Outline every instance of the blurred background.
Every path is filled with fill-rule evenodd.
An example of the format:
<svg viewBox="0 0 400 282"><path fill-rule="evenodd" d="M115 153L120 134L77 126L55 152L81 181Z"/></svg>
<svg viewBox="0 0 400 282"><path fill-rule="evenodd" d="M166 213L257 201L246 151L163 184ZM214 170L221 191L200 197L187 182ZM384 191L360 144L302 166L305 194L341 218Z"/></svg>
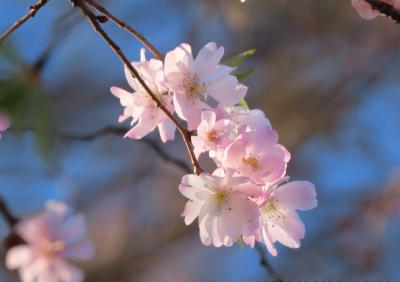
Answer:
<svg viewBox="0 0 400 282"><path fill-rule="evenodd" d="M255 69L243 82L250 86L247 100L251 107L263 109L280 135L280 142L292 151L292 159L288 171L292 179L313 181L317 186L319 205L317 209L300 214L308 230L301 249L289 249L279 246L279 255L268 259L282 278L290 280L365 281L396 281L400 279L399 209L400 205L400 27L382 16L370 22L361 19L348 0L248 0L244 5L238 0L121 0L101 2L113 13L141 32L164 53L183 42L191 43L196 53L206 42L213 41L224 46L227 58L251 48L258 50L242 67ZM22 215L40 210L47 199L64 200L87 216L90 236L95 242L97 254L94 260L82 265L90 282L122 281L204 282L211 281L248 282L272 280L260 264L256 250L237 247L217 249L203 246L199 239L197 226L185 226L180 215L186 202L177 189L184 170L161 158L147 142L126 140L115 134L105 134L92 138L82 138L104 127L115 125L122 110L117 99L110 94L109 87L115 85L128 89L121 63L68 1L52 1L34 17L11 36L0 57L0 107L13 117L13 128L4 134L0 144L0 194L15 214ZM1 32L26 12L32 1L0 0L0 28ZM138 60L141 45L133 38L116 28L110 22L103 25L118 42L131 60ZM183 143L178 139L163 146L168 153L178 159L188 162ZM1 262L0 281L19 281L16 273L6 271ZM0 218L0 239L7 235L7 224ZM159 142L155 131L148 139Z"/></svg>

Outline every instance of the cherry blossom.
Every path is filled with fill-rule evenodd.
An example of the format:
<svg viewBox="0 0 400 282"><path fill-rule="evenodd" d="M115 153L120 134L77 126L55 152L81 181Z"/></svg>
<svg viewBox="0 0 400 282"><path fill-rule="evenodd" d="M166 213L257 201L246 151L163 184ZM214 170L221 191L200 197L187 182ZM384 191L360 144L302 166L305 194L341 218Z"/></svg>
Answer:
<svg viewBox="0 0 400 282"><path fill-rule="evenodd" d="M380 14L379 11L373 9L370 4L366 2L363 0L352 0L352 2L351 2L353 6L357 11L361 17L365 19L370 20L376 17ZM395 9L400 9L400 0L383 0L381 1L393 6Z"/></svg>
<svg viewBox="0 0 400 282"><path fill-rule="evenodd" d="M124 112L119 118L119 122L122 122L129 118L132 118L132 129L128 131L125 136L134 139L141 139L158 127L161 139L164 142L174 139L176 128L174 124L161 109L158 108L156 103L150 96L136 78L133 78L128 69L129 68L125 68L125 72L128 83L133 88L134 92L132 93L117 87L111 87L112 94L119 98L122 106L125 107ZM174 109L172 103L172 96L168 94L168 90L166 89L164 80L163 63L159 60L154 59L146 60L144 55L144 51L141 51L141 62L132 62L132 64L138 71L151 91L158 97L169 111L173 113Z"/></svg>
<svg viewBox="0 0 400 282"><path fill-rule="evenodd" d="M175 110L180 118L188 122L188 130L195 130L201 121L201 113L215 106L227 107L236 105L246 95L247 87L238 83L237 79L231 74L233 68L220 64L221 59L224 53L224 47L218 47L214 42L210 42L203 47L194 60L191 48L188 44L182 44L173 50L167 53L165 58L164 71L170 91L173 92Z"/></svg>
<svg viewBox="0 0 400 282"><path fill-rule="evenodd" d="M221 163L222 167L234 169L239 175L248 177L254 182L261 185L265 183L273 183L281 178L285 174L288 161L290 160L290 154L283 145L277 144L278 136L276 132L269 128L263 128L256 131L244 132L230 145L225 150Z"/></svg>
<svg viewBox="0 0 400 282"><path fill-rule="evenodd" d="M230 144L230 135L232 134L233 126L232 120L224 119L216 120L217 116L215 112L211 111L204 111L201 115L201 122L197 129L197 136L192 136L191 140L194 147L194 151L197 157L202 153L208 151L210 152L210 157L214 157L217 150L223 150L226 146Z"/></svg>
<svg viewBox="0 0 400 282"><path fill-rule="evenodd" d="M11 123L10 119L8 115L4 113L0 113L0 140L2 136L1 137L1 132L3 132L9 128L11 124Z"/></svg>
<svg viewBox="0 0 400 282"><path fill-rule="evenodd" d="M183 214L186 226L191 224L197 217L200 231L200 236L202 243L208 246L212 245L216 247L227 246L231 246L243 235L250 236L258 227L259 212L256 203L249 198L253 197L257 197L260 192L259 187L249 182L246 178L233 176L233 171L229 170L224 171L218 168L212 175L204 173L198 176L192 174L184 176L179 187L180 192L189 200L186 204Z"/></svg>
<svg viewBox="0 0 400 282"><path fill-rule="evenodd" d="M260 219L259 228L254 236L245 237L244 241L250 245L254 245L255 240L262 241L273 256L277 256L277 251L274 245L275 242L279 242L284 245L290 248L299 248L301 244L300 240L304 238L305 232L305 227L298 215L297 210L305 211L313 209L317 206L316 193L314 185L306 181L295 181L280 185L272 185L267 193L266 199L260 206Z"/></svg>
<svg viewBox="0 0 400 282"><path fill-rule="evenodd" d="M88 260L93 256L94 250L93 246L86 238L86 228L84 218L80 215L71 213L70 209L63 203L54 201L48 201L44 211L38 214L23 219L17 224L15 229L17 234L26 242L26 245L19 245L10 249L6 256L6 264L9 269L19 269L20 277L23 282L47 282L51 281L78 282L83 280L83 274L79 269L67 262L68 259L81 260Z"/></svg>
<svg viewBox="0 0 400 282"><path fill-rule="evenodd" d="M253 131L264 128L272 128L270 121L266 117L264 112L258 109L247 109L242 106L235 106L231 107L224 108L221 113L225 118L229 119L234 123L235 127L237 133L239 133L239 129L244 127L246 130Z"/></svg>

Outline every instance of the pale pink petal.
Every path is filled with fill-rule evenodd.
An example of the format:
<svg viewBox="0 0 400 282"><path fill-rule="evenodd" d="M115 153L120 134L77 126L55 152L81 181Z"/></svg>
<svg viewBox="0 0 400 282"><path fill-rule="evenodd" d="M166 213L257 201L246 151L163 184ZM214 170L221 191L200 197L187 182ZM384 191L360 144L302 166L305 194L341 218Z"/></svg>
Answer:
<svg viewBox="0 0 400 282"><path fill-rule="evenodd" d="M207 87L207 93L211 96L217 101L218 101L220 106L227 107L235 105L239 103L241 99L243 99L247 91L247 87L242 85L238 85L237 79L233 76L229 75L230 76L225 76L219 79Z"/></svg>
<svg viewBox="0 0 400 282"><path fill-rule="evenodd" d="M201 119L201 113L205 110L209 109L209 106L202 102L199 98L195 97L191 98L188 98L184 95L174 95L174 103L176 112L180 118L188 122L188 130L195 130L200 123Z"/></svg>
<svg viewBox="0 0 400 282"><path fill-rule="evenodd" d="M224 166L234 168L238 168L242 163L245 151L244 150L244 149L246 145L246 140L242 139L239 139L226 148L225 153L224 151L223 162Z"/></svg>
<svg viewBox="0 0 400 282"><path fill-rule="evenodd" d="M10 127L11 121L10 119L9 116L4 113L0 113L0 132L7 130Z"/></svg>
<svg viewBox="0 0 400 282"><path fill-rule="evenodd" d="M205 75L216 68L220 61L224 53L224 49L223 47L219 47L218 49L217 45L213 42L209 42L211 43L206 44L199 52L194 62L193 66L193 70L194 70L196 74L201 75L199 76Z"/></svg>
<svg viewBox="0 0 400 282"><path fill-rule="evenodd" d="M311 183L307 181L293 181L278 187L274 193L275 201L276 205L280 207L285 209L309 210L315 208L317 205L315 186Z"/></svg>
<svg viewBox="0 0 400 282"><path fill-rule="evenodd" d="M30 247L26 245L21 245L12 248L7 252L6 259L6 265L8 269L16 269L23 266L28 264L33 259L33 255L32 251Z"/></svg>
<svg viewBox="0 0 400 282"><path fill-rule="evenodd" d="M175 125L169 118L166 118L163 122L159 123L158 126L159 131L161 140L165 143L166 142L174 139L175 137L176 126Z"/></svg>
<svg viewBox="0 0 400 282"><path fill-rule="evenodd" d="M141 139L155 129L158 123L158 116L157 109L145 109L142 114L137 124L131 129L126 133L125 137L128 137L134 139Z"/></svg>
<svg viewBox="0 0 400 282"><path fill-rule="evenodd" d="M173 50L167 53L165 57L164 69L165 75L166 75L168 79L170 79L169 75L174 73L178 73L183 69L190 69L194 62L190 45L184 43L179 46Z"/></svg>
<svg viewBox="0 0 400 282"><path fill-rule="evenodd" d="M352 2L351 2L353 6L357 11L362 18L369 20L373 19L379 15L379 12L371 8L371 7L368 3L363 0L352 0Z"/></svg>
<svg viewBox="0 0 400 282"><path fill-rule="evenodd" d="M305 232L305 228L303 223L295 211L284 211L286 212L281 211L284 215L284 219L277 221L273 224L269 225L268 230L270 233L272 238L277 241L286 246L292 248L299 248L301 244L300 240L304 238Z"/></svg>
<svg viewBox="0 0 400 282"><path fill-rule="evenodd" d="M183 211L182 216L184 216L184 221L186 225L189 225L199 216L201 208L203 204L202 202L198 201L188 201L185 206L184 213Z"/></svg>
<svg viewBox="0 0 400 282"><path fill-rule="evenodd" d="M274 242L266 228L262 227L264 228L261 228L262 236L262 240L266 246L270 254L274 256L277 256L278 253L277 250L274 245Z"/></svg>

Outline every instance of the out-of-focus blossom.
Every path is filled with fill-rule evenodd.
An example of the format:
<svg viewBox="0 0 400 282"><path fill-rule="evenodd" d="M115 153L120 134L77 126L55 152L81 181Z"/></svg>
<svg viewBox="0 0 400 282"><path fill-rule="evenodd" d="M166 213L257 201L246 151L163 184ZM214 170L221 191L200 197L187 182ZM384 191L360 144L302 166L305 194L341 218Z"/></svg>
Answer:
<svg viewBox="0 0 400 282"><path fill-rule="evenodd" d="M86 237L86 227L84 219L81 215L71 213L70 209L64 204L60 202L50 201L46 205L45 210L39 214L22 219L16 226L16 232L26 243L26 245L19 245L10 249L6 256L6 264L9 269L19 269L20 277L23 282L48 282L52 281L75 282L83 281L83 272L66 261L70 259L77 260L88 260L93 256L94 250L93 246Z"/></svg>
<svg viewBox="0 0 400 282"><path fill-rule="evenodd" d="M254 232L258 227L259 212L256 203L249 198L257 197L260 192L259 187L249 182L247 178L233 176L230 170L225 171L218 169L211 175L207 174L195 175L185 175L179 187L181 193L190 200L186 204L183 214L185 218L185 222L188 226L198 217L201 241L206 245L212 245L216 247L227 246L231 246L243 235L248 236Z"/></svg>
<svg viewBox="0 0 400 282"><path fill-rule="evenodd" d="M132 129L128 131L125 136L134 139L141 139L158 127L161 139L164 142L174 139L176 127L173 123L161 109L157 107L156 103L150 96L137 79L132 77L127 67L125 67L125 72L127 80L130 85L135 91L132 93L117 87L111 87L111 92L120 99L121 105L125 107L124 112L119 118L119 122L122 122L129 118L132 118ZM152 92L156 95L167 109L172 113L174 112L172 101L172 96L168 94L168 90L165 88L163 66L161 61L154 59L147 61L142 50L140 62L132 62L132 64L140 74L143 79Z"/></svg>
<svg viewBox="0 0 400 282"><path fill-rule="evenodd" d="M204 111L201 115L201 122L197 129L197 136L193 136L191 139L194 146L194 151L197 157L202 153L208 151L210 152L210 157L214 157L216 150L223 150L230 142L230 136L232 133L233 128L233 124L229 119L224 119L216 120L216 113L212 111Z"/></svg>
<svg viewBox="0 0 400 282"><path fill-rule="evenodd" d="M287 164L290 159L290 153L282 145L277 144L278 138L276 132L269 128L264 128L256 131L242 133L237 139L237 140L227 147L222 158L221 163L222 167L234 169L240 176L248 177L254 182L261 185L275 182L285 175Z"/></svg>
<svg viewBox="0 0 400 282"><path fill-rule="evenodd" d="M4 113L0 113L0 139L2 138L1 133L8 129L10 127L11 123L10 119L8 115Z"/></svg>
<svg viewBox="0 0 400 282"><path fill-rule="evenodd" d="M352 0L352 4L362 18L369 20L373 19L379 15L381 13L378 11L373 9L370 4L366 2L363 0ZM400 11L400 0L380 0L383 2L393 6L395 9L399 9Z"/></svg>
<svg viewBox="0 0 400 282"><path fill-rule="evenodd" d="M165 74L169 88L174 95L174 103L175 109L179 117L188 122L188 130L194 130L199 125L202 111L209 109L214 106L228 107L236 105L245 95L247 91L247 87L238 83L237 79L231 74L233 68L220 64L224 51L223 47L219 47L213 42L205 45L194 60L191 48L188 44L182 44L166 54L164 68Z"/></svg>
<svg viewBox="0 0 400 282"><path fill-rule="evenodd" d="M293 181L280 186L276 185L272 186L270 191L268 191L267 200L260 205L260 216L259 229L255 232L255 236L245 237L244 241L250 245L254 245L255 240L262 242L266 245L269 251L273 256L277 256L277 251L274 245L275 242L279 242L284 245L291 248L299 248L301 244L300 240L304 238L305 232L305 228L303 223L299 217L296 210L306 211L315 208L317 205L316 192L313 184L306 181Z"/></svg>

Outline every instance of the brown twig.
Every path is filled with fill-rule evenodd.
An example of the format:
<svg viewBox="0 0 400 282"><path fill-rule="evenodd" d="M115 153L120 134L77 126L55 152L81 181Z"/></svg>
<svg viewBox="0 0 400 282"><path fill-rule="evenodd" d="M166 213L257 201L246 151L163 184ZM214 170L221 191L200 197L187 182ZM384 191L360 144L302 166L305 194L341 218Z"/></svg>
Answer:
<svg viewBox="0 0 400 282"><path fill-rule="evenodd" d="M67 134L65 133L58 135L62 138L66 139L77 140L90 141L102 136L109 134L116 135L124 135L130 128L116 127L110 126L98 130L88 134ZM148 138L144 138L139 140L137 140L151 147L162 159L175 165L180 168L187 173L191 173L191 169L186 162L175 158L171 156L164 150L160 146L157 142Z"/></svg>
<svg viewBox="0 0 400 282"><path fill-rule="evenodd" d="M25 242L14 230L15 225L18 223L19 219L11 213L11 212L8 208L4 200L0 196L0 214L2 214L10 230L10 233L4 238L3 245L6 251L13 247L19 245L24 244Z"/></svg>
<svg viewBox="0 0 400 282"><path fill-rule="evenodd" d="M38 1L35 5L31 6L30 7L29 12L17 21L12 25L1 35L0 40L0 45L4 44L3 43L6 39L12 32L18 28L23 24L30 18L35 16L36 14L49 0L38 0Z"/></svg>
<svg viewBox="0 0 400 282"><path fill-rule="evenodd" d="M163 59L163 55L146 39L143 35L121 20L116 17L104 7L93 0L84 0L88 5L92 7L96 10L101 13L105 16L113 21L117 26L133 35L136 39L143 43L153 54L156 58L162 61Z"/></svg>
<svg viewBox="0 0 400 282"><path fill-rule="evenodd" d="M255 248L259 254L260 256L260 263L267 271L272 278L274 282L284 282L284 280L278 276L278 275L275 271L272 266L269 262L262 245L258 243L256 243Z"/></svg>
<svg viewBox="0 0 400 282"><path fill-rule="evenodd" d="M11 213L7 206L5 202L1 197L0 200L0 212L3 216L7 223L10 228L13 228L16 223L18 222L18 218Z"/></svg>
<svg viewBox="0 0 400 282"><path fill-rule="evenodd" d="M132 76L136 78L143 88L147 91L149 95L160 109L167 115L176 126L184 141L186 148L191 160L193 167L193 172L196 174L200 174L202 170L194 153L190 138L191 138L190 134L185 128L181 126L177 120L173 115L163 104L148 86L142 78L137 70L133 66L122 52L120 47L112 40L98 22L96 17L90 9L86 5L83 1L79 0L69 0L72 2L73 6L79 8L83 16L87 18L91 24L93 28L103 39L126 66L130 72Z"/></svg>
<svg viewBox="0 0 400 282"><path fill-rule="evenodd" d="M399 24L400 24L400 11L397 9L392 5L382 1L378 0L363 0L366 2L371 6L371 8L378 11L382 14L393 20Z"/></svg>

